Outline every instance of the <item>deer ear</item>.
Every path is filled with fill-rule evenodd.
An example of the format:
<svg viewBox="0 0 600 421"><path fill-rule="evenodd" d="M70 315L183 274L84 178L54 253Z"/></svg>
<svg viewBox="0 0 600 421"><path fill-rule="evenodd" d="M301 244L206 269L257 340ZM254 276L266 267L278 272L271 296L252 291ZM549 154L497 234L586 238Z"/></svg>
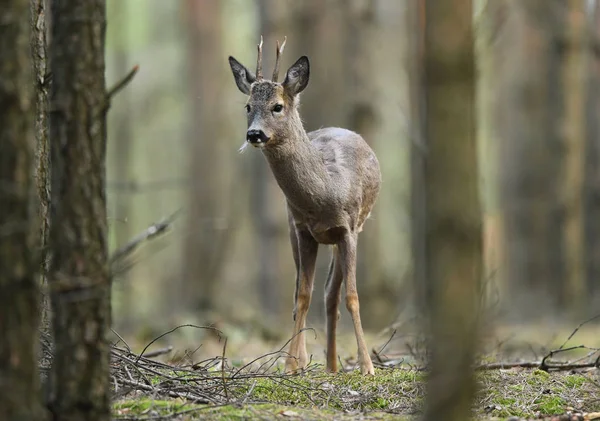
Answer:
<svg viewBox="0 0 600 421"><path fill-rule="evenodd" d="M284 89L292 96L295 96L304 90L308 84L310 73L310 68L309 61L307 56L301 56L288 70L283 85Z"/></svg>
<svg viewBox="0 0 600 421"><path fill-rule="evenodd" d="M256 80L256 76L249 70L243 65L234 58L235 57L229 56L229 63L237 86L240 91L248 96L250 93L250 87L252 83Z"/></svg>

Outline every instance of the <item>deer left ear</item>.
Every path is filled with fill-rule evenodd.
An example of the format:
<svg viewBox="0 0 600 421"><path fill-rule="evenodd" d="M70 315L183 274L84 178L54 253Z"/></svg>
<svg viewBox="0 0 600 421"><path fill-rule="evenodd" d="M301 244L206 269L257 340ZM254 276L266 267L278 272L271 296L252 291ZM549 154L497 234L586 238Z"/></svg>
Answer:
<svg viewBox="0 0 600 421"><path fill-rule="evenodd" d="M302 92L308 84L310 73L310 68L309 61L307 56L302 56L289 68L286 74L286 77L282 85L286 91L292 96L294 96Z"/></svg>
<svg viewBox="0 0 600 421"><path fill-rule="evenodd" d="M250 87L252 83L256 80L256 76L248 69L234 58L235 57L229 56L229 63L237 86L240 91L248 96L250 93Z"/></svg>

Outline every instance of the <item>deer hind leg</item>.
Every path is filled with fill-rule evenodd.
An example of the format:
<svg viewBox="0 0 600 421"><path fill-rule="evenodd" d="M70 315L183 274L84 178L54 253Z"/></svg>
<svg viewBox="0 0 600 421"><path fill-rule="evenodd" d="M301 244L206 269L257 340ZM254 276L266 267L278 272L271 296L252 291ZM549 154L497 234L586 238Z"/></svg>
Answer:
<svg viewBox="0 0 600 421"><path fill-rule="evenodd" d="M286 360L285 371L295 372L299 369L305 368L308 362L305 339L305 332L300 332L305 326L306 322L306 318L310 304L312 294L315 268L316 259L318 250L318 244L308 232L297 232L299 265L295 295L294 326L292 339L290 345L288 358Z"/></svg>
<svg viewBox="0 0 600 421"><path fill-rule="evenodd" d="M327 358L326 367L327 371L333 372L337 372L336 332L337 325L340 315L339 306L341 295L341 287L343 279L343 275L339 257L337 247L333 245L333 251L328 276L325 287L326 324L327 338Z"/></svg>
<svg viewBox="0 0 600 421"><path fill-rule="evenodd" d="M343 276L346 286L346 306L351 316L353 322L358 350L358 360L360 368L362 374L374 375L374 369L366 344L360 317L359 306L359 301L356 283L356 253L357 239L355 234L347 233L339 244L339 254L341 261Z"/></svg>

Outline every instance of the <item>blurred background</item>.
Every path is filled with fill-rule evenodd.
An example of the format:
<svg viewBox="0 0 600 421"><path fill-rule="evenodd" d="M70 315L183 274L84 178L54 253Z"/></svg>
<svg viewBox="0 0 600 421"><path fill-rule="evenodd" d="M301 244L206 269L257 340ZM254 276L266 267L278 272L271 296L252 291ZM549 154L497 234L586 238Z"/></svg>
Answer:
<svg viewBox="0 0 600 421"><path fill-rule="evenodd" d="M168 234L146 244L114 278L114 329L131 340L143 342L180 323L214 324L239 344L262 343L279 348L291 335L295 271L289 242L284 198L259 150L238 151L246 136L245 97L237 90L226 59L230 54L254 70L257 44L263 34L265 74L269 74L274 64L276 40L287 36L281 74L302 54L311 59L311 80L301 99L301 115L308 131L326 126L340 126L359 131L376 151L384 177L379 201L359 240L358 284L363 325L372 336L372 347L384 341L396 327L396 345L409 342L419 316L424 289L422 242L423 168L426 151L420 108L423 76L418 67L422 26L421 2L414 0L108 0L107 79L109 87L138 64L141 69L131 84L114 99L109 118L108 200L111 250L115 250L156 221L182 210ZM600 299L600 0L477 0L473 18L477 37L479 162L486 266L484 310L500 339L517 329L528 341L545 340L561 326L573 326L598 312ZM317 331L317 344L324 343L323 289L330 253L321 246L308 325ZM193 333L180 335L184 348L198 343ZM348 313L342 308L342 330L351 333Z"/></svg>

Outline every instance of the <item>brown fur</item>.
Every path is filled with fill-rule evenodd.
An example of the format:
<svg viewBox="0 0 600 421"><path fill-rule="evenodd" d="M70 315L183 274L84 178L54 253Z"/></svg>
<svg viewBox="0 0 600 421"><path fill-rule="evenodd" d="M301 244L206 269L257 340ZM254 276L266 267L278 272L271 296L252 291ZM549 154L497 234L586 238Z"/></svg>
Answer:
<svg viewBox="0 0 600 421"><path fill-rule="evenodd" d="M342 128L326 128L307 133L304 129L298 112L299 94L307 86L309 75L309 63L307 57L301 57L288 71L282 84L256 78L250 71L231 57L230 63L236 83L242 92L248 94L248 129L263 131L268 140L261 149L269 164L277 182L286 197L292 249L297 272L293 314L295 323L286 370L293 371L304 368L308 362L303 330L312 294L316 258L319 244L333 245L333 254L326 285L327 342L327 369L334 372L337 368L335 337L341 294L341 284L345 279L346 291L346 306L352 317L357 341L360 370L364 374L373 374L374 370L366 345L360 319L358 295L356 285L356 250L357 238L374 205L380 189L381 177L378 161L373 151L360 135ZM284 106L280 113L273 110L277 104Z"/></svg>

